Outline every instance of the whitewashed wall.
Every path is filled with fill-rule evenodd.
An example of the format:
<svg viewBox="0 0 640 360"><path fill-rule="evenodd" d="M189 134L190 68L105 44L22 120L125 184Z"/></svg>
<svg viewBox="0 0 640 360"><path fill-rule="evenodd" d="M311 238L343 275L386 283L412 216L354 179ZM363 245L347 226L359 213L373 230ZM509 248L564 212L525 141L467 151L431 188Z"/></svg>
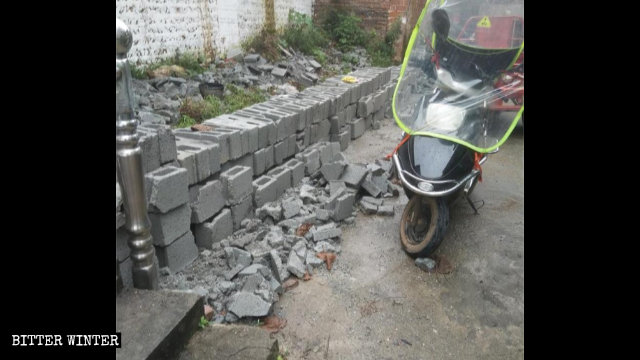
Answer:
<svg viewBox="0 0 640 360"><path fill-rule="evenodd" d="M230 57L241 52L240 44L244 40L256 34L261 28L265 20L265 0L116 0L116 17L125 22L132 30L134 42L128 57L135 63L146 63L172 56L177 50L181 52L200 52L212 49L219 55L224 52ZM274 0L276 24L279 28L286 24L289 8L312 16L314 0Z"/></svg>

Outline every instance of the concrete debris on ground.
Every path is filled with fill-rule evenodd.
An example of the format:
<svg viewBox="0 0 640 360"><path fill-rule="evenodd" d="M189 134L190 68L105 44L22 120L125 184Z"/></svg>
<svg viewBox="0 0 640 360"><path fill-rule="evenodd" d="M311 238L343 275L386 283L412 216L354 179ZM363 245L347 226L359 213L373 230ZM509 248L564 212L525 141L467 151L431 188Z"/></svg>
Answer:
<svg viewBox="0 0 640 360"><path fill-rule="evenodd" d="M436 270L437 265L436 261L430 258L424 257L426 258L416 258L415 261L415 265L421 269L428 272L432 272Z"/></svg>
<svg viewBox="0 0 640 360"><path fill-rule="evenodd" d="M169 288L192 288L198 286L208 291L207 300L217 315L227 314L219 317L213 316L215 322L226 322L249 321L253 318L271 315L272 304L283 294L285 289L295 286L293 280L309 280L318 271L330 271L339 257L342 238L342 227L352 223L358 207L364 214L393 215L393 206L385 204L383 196L387 194L393 195L392 187L388 186L375 192L375 198L365 182L380 176L386 183L391 175L385 161L380 164L350 164L341 157L326 157L324 164L310 175L303 177L296 186L287 188L277 199L265 203L254 211L255 218L242 219L239 229L210 248L202 251L199 258L191 268L176 274L163 273L161 280ZM346 214L337 221L335 214ZM188 275L195 272L201 275Z"/></svg>
<svg viewBox="0 0 640 360"><path fill-rule="evenodd" d="M324 71L341 73L343 65L340 61L344 56L352 60L352 71L369 66L366 51L358 49L345 54L333 48L328 55L329 63L323 66L317 62L313 56L309 56L291 49L287 50L283 48L284 57L273 64L259 54L249 53L238 59L225 62L221 61L211 65L208 71L188 78L187 72L178 65L164 66L152 73L152 79L146 80L133 79L132 83L138 106L137 117L144 124L176 124L180 118L179 109L181 102L187 99L194 101L202 100L208 96L223 98L227 92L224 87L228 84L243 87L257 87L268 92L272 95L286 95L299 93L298 88L316 85Z"/></svg>

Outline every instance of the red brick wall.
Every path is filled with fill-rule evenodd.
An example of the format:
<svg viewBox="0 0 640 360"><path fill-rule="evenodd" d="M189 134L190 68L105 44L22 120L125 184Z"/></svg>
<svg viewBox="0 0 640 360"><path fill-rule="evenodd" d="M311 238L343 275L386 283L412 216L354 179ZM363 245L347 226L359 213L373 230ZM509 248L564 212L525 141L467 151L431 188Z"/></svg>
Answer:
<svg viewBox="0 0 640 360"><path fill-rule="evenodd" d="M314 6L314 20L321 21L329 9L340 9L352 12L363 20L361 24L367 30L374 29L379 34L384 34L388 31L390 26L395 20L404 16L405 20L404 24L401 23L402 35L398 40L394 46L396 54L395 59L398 61L402 60L411 32L427 0L316 0Z"/></svg>
<svg viewBox="0 0 640 360"><path fill-rule="evenodd" d="M314 17L317 21L322 19L327 11L331 9L342 9L353 13L362 19L362 26L367 30L375 29L380 34L384 34L387 30L388 23L390 2L394 0L316 0L314 6Z"/></svg>

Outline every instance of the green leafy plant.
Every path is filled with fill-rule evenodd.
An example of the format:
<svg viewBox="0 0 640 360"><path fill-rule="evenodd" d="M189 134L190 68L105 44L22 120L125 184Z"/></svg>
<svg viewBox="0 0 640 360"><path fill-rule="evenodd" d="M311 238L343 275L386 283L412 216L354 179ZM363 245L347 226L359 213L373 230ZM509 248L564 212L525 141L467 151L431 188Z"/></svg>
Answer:
<svg viewBox="0 0 640 360"><path fill-rule="evenodd" d="M325 52L320 49L314 49L312 53L312 54L317 62L324 66L327 64L327 57L325 53Z"/></svg>
<svg viewBox="0 0 640 360"><path fill-rule="evenodd" d="M355 46L365 46L367 43L370 37L361 26L361 19L353 14L339 9L331 9L325 16L323 27L326 32L335 43L336 47L342 51L349 51Z"/></svg>
<svg viewBox="0 0 640 360"><path fill-rule="evenodd" d="M311 17L305 14L300 13L290 9L288 17L288 23L283 32L281 38L287 45L299 50L308 55L315 55L314 51L327 46L329 42L327 37L322 29L314 25Z"/></svg>
<svg viewBox="0 0 640 360"><path fill-rule="evenodd" d="M189 98L183 100L179 109L181 118L176 127L189 127L198 124L207 119L213 118L223 114L230 113L256 103L267 101L267 93L256 88L252 88L244 89L231 84L226 85L227 94L221 99L214 96L209 96L202 100L193 100Z"/></svg>
<svg viewBox="0 0 640 360"><path fill-rule="evenodd" d="M399 19L396 19L387 32L383 37L372 36L366 48L367 52L371 59L371 63L373 66L386 67L393 65L394 44L395 42L401 34L401 28Z"/></svg>
<svg viewBox="0 0 640 360"><path fill-rule="evenodd" d="M200 321L198 326L202 329L209 325L209 321L207 320L205 316L201 316Z"/></svg>

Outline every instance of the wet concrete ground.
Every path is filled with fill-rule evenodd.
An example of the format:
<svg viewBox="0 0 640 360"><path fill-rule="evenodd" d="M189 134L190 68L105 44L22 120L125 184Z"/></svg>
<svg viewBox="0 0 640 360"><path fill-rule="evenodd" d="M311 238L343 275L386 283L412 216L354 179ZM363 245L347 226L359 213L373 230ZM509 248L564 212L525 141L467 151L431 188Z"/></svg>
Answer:
<svg viewBox="0 0 640 360"><path fill-rule="evenodd" d="M524 359L524 137L522 128L518 127L497 154L491 156L483 166L483 182L477 185L472 197L486 202L476 216L466 202L460 201L451 208L451 220L445 239L435 254L445 257L453 266L453 271L447 275L426 273L415 266L413 260L404 253L399 242L399 222L403 208L408 200L404 194L387 200L395 206L395 217L368 216L358 212L355 224L343 228L342 249L330 273L324 270L314 274L313 278L283 295L275 306L276 314L288 320L287 326L275 336L290 359ZM380 130L371 130L351 143L345 154L351 162L372 162L390 152L400 139L400 131L391 120L385 120Z"/></svg>

